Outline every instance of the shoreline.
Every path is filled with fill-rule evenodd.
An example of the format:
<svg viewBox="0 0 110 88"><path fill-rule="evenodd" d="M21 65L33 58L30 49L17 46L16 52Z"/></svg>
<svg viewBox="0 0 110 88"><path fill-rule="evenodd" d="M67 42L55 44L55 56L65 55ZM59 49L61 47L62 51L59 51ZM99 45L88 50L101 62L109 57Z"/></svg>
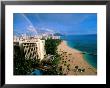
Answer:
<svg viewBox="0 0 110 88"><path fill-rule="evenodd" d="M62 42L67 46L72 49L76 52L80 53L84 53L83 52L77 49L70 47L67 43L67 41L63 40Z"/></svg>
<svg viewBox="0 0 110 88"><path fill-rule="evenodd" d="M96 55L98 54L92 53L87 53L89 52L79 50L73 47L70 47L67 43L67 41L63 40L63 41L66 45L72 49L73 49L80 52L80 53L85 54L92 55Z"/></svg>
<svg viewBox="0 0 110 88"><path fill-rule="evenodd" d="M97 73L97 72L96 68L95 68L88 63L84 58L83 55L84 53L83 52L76 49L72 48L68 46L66 41L63 41L58 45L57 50L59 55L61 55L61 60L59 64L60 67L62 67L62 70L64 74L69 75L96 75ZM76 68L77 67L79 68ZM82 72L83 71L85 72Z"/></svg>
<svg viewBox="0 0 110 88"><path fill-rule="evenodd" d="M93 66L91 64L85 60L87 58L84 56L84 55L88 54L86 55L92 55L96 56L96 54L94 54L86 52L81 51L75 48L70 47L67 43L67 41L63 41L65 44L67 46L75 51L80 53L83 54L83 56L84 60L92 67L96 69L98 68ZM84 57L85 57L85 58L84 58Z"/></svg>

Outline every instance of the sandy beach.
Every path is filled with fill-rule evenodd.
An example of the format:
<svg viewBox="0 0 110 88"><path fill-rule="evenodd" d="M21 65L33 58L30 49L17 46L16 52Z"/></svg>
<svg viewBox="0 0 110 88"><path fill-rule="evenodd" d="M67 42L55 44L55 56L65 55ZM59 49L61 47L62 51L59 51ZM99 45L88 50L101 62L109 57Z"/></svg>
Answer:
<svg viewBox="0 0 110 88"><path fill-rule="evenodd" d="M64 75L97 75L97 70L86 62L83 56L82 52L75 49L71 48L67 45L66 41L62 41L57 48L58 53L61 57L61 58L60 62L58 66L61 67L62 67L62 71Z"/></svg>

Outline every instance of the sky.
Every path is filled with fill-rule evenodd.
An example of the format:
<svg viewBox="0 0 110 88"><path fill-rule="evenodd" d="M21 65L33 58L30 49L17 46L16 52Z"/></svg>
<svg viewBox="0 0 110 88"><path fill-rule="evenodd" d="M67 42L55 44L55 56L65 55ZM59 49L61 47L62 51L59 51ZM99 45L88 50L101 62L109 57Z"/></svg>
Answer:
<svg viewBox="0 0 110 88"><path fill-rule="evenodd" d="M70 34L74 35L81 34L96 34L97 32L97 14L95 13L14 13L13 16L13 20L14 24L13 22L14 31L15 35L17 33L21 34L28 33L38 34L47 32L54 33L59 33L66 34L70 35Z"/></svg>

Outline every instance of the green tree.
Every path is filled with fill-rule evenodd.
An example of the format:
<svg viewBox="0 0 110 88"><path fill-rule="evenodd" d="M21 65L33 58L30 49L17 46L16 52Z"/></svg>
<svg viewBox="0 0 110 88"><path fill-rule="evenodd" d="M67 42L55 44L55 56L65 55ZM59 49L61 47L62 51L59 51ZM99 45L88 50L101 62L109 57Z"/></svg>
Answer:
<svg viewBox="0 0 110 88"><path fill-rule="evenodd" d="M47 39L46 41L45 39L45 44L46 54L56 55L55 54L57 53L56 49L57 51L57 46L60 44L61 40L59 39Z"/></svg>
<svg viewBox="0 0 110 88"><path fill-rule="evenodd" d="M32 70L40 66L40 60L36 58L30 59L28 57L28 59L23 56L25 56L23 52L21 51L19 46L14 46L14 75L24 75L31 74ZM21 52L22 52L22 53L21 54Z"/></svg>

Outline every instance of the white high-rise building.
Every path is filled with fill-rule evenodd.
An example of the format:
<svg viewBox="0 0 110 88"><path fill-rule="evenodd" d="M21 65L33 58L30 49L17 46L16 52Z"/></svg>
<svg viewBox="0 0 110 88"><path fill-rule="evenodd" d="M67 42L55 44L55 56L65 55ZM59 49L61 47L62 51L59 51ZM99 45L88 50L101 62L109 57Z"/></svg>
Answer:
<svg viewBox="0 0 110 88"><path fill-rule="evenodd" d="M26 59L30 59L35 58L42 60L44 57L46 53L45 48L45 40L37 39L23 39L25 40L13 41L15 42L19 42L19 45L21 50L24 54Z"/></svg>
<svg viewBox="0 0 110 88"><path fill-rule="evenodd" d="M39 38L37 43L38 49L38 55L42 61L42 58L43 60L45 53L46 55L45 46L45 40L40 40Z"/></svg>

